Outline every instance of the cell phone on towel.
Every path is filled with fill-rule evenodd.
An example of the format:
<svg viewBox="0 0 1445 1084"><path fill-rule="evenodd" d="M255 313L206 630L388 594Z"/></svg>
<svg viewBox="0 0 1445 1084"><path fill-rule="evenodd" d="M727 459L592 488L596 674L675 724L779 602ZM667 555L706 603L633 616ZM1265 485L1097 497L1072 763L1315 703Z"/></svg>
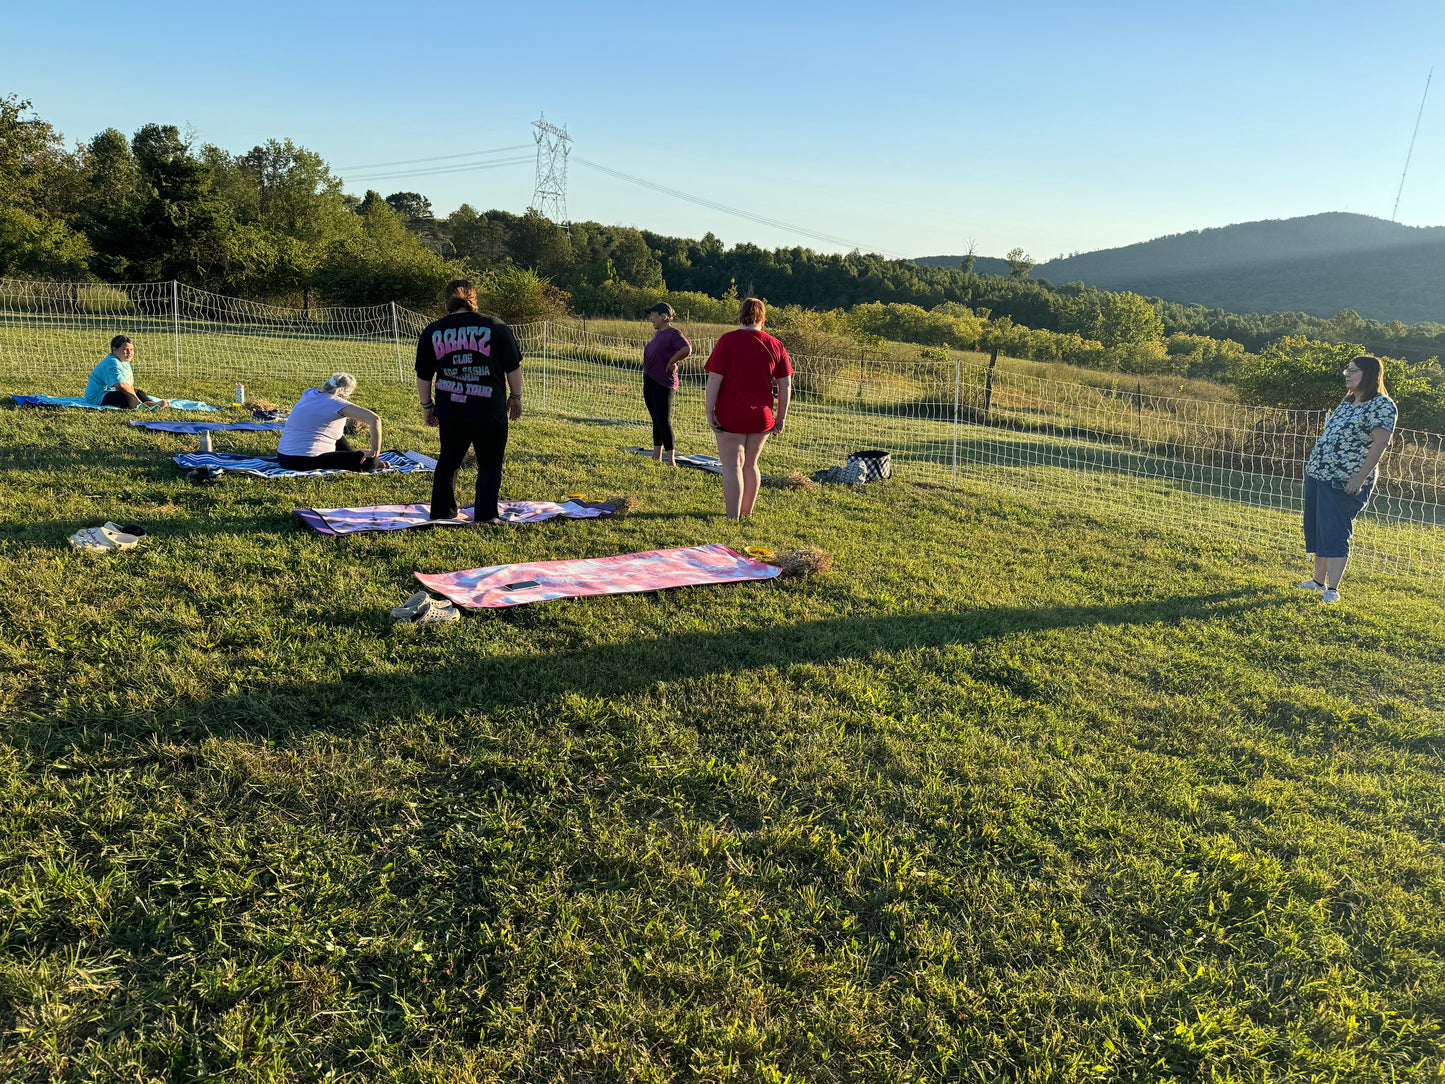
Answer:
<svg viewBox="0 0 1445 1084"><path fill-rule="evenodd" d="M533 580L526 580L504 585L505 590L518 590L531 588L540 586L539 581Z"/></svg>

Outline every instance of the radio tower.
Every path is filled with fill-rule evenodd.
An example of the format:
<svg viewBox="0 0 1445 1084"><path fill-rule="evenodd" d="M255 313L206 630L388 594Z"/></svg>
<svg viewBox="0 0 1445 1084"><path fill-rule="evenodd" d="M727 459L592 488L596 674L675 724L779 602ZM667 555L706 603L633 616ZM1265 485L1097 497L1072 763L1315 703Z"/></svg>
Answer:
<svg viewBox="0 0 1445 1084"><path fill-rule="evenodd" d="M531 207L565 229L569 227L566 205L567 161L572 139L564 127L560 128L546 121L544 116L533 124L537 149L535 189Z"/></svg>

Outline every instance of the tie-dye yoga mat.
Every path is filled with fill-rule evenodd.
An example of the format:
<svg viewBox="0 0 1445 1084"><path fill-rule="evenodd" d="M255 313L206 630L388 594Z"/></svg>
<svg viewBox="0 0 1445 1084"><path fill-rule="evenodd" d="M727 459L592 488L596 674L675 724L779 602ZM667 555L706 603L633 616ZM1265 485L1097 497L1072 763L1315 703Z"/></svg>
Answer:
<svg viewBox="0 0 1445 1084"><path fill-rule="evenodd" d="M79 408L94 410L115 410L121 409L113 406L100 406L86 402L83 397L58 397L35 394L31 395L12 394L10 396L18 406L27 407L49 406ZM207 404L203 402L181 399L169 399L170 409L205 412L214 412L226 409L225 407Z"/></svg>
<svg viewBox="0 0 1445 1084"><path fill-rule="evenodd" d="M293 509L306 525L323 534L340 535L379 531L389 531L432 526L471 526L471 520L432 520L426 503L348 508ZM615 506L605 503L521 501L499 501L499 515L505 522L518 524L540 522L559 517L578 519L595 518L614 513ZM469 506L460 510L470 518L474 510Z"/></svg>
<svg viewBox="0 0 1445 1084"><path fill-rule="evenodd" d="M184 470L204 468L271 479L294 477L312 477L342 474L366 474L362 472L327 469L296 471L281 467L276 457L247 456L231 453L209 453L195 452L173 456L174 462ZM383 477L392 473L406 474L421 471L434 471L437 460L418 452L406 452L384 451L378 457L393 466L393 471L375 472L371 475Z"/></svg>
<svg viewBox="0 0 1445 1084"><path fill-rule="evenodd" d="M423 585L466 608L498 608L569 597L644 592L684 586L769 579L778 576L782 569L744 557L717 543L681 549L650 551L601 558L501 565L437 575L414 574Z"/></svg>

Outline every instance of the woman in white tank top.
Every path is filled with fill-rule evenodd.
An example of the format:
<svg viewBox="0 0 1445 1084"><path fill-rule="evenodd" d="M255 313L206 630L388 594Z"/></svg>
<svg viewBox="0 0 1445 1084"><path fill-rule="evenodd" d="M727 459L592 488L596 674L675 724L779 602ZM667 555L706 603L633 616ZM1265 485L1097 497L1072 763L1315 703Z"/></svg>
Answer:
<svg viewBox="0 0 1445 1084"><path fill-rule="evenodd" d="M390 465L379 459L381 444L381 422L378 414L349 402L357 387L357 379L351 373L339 372L333 374L322 387L306 389L289 414L277 448L280 466L292 470L330 469L368 472L391 469ZM371 436L370 451L353 450L343 434L348 419L368 424Z"/></svg>

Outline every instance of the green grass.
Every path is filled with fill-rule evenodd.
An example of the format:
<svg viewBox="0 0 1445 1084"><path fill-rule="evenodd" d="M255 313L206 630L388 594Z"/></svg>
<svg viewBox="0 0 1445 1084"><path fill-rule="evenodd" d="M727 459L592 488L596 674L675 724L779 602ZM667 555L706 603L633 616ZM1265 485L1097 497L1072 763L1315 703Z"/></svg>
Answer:
<svg viewBox="0 0 1445 1084"><path fill-rule="evenodd" d="M1162 527L1125 500L1088 513L976 482L765 491L752 524L727 525L716 479L615 452L637 429L531 416L512 430L505 491L519 497L635 492L645 503L633 516L505 529L329 539L298 529L291 507L426 499L424 477L187 485L168 458L193 440L130 430L114 415L8 410L0 471L0 564L9 590L0 671L0 1073L5 1081L622 1080L1440 1081L1445 1008L1444 633L1436 585L1367 574L1346 580L1345 602L1330 608L1289 587L1306 569L1220 532ZM385 611L415 589L411 573L706 542L828 548L838 563L823 577L580 600L469 615L453 626L393 630ZM64 536L101 520L140 521L153 535L139 551L100 558L70 551ZM389 421L387 445L435 450L400 388L362 389ZM269 449L275 437L236 433L226 447ZM766 466L795 455L782 440Z"/></svg>

